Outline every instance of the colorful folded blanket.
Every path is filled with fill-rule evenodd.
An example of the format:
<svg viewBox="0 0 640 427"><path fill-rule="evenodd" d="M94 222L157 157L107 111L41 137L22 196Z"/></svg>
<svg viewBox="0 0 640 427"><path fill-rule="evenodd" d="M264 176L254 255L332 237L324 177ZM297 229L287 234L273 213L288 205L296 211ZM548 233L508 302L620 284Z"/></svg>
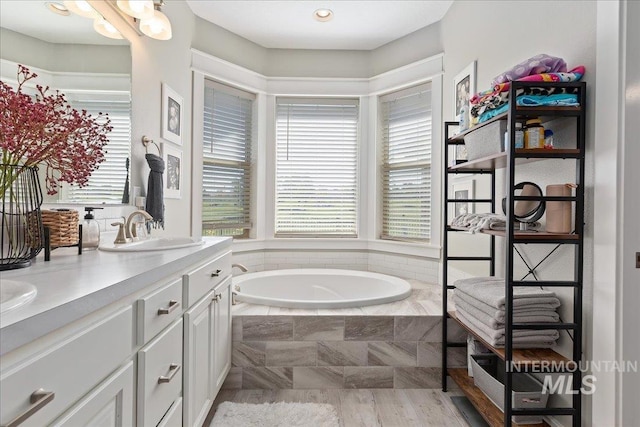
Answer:
<svg viewBox="0 0 640 427"><path fill-rule="evenodd" d="M584 66L578 66L567 72L542 73L540 74L530 75L519 79L516 81L541 82L572 82L581 80L584 75L586 70ZM470 102L473 105L481 103L486 98L492 95L496 95L504 92L508 92L510 87L510 82L505 82L503 83L495 84L492 89L486 90L478 93L471 97Z"/></svg>
<svg viewBox="0 0 640 427"><path fill-rule="evenodd" d="M503 83L509 81L517 80L527 76L544 73L567 72L567 63L561 58L552 56L545 54L540 54L525 60L494 78L492 85Z"/></svg>
<svg viewBox="0 0 640 427"><path fill-rule="evenodd" d="M573 94L559 94L555 95L547 95L543 96L523 95L515 99L518 106L579 106L577 95ZM486 111L479 116L477 123L481 123L490 119L508 110L509 104L505 103L497 108Z"/></svg>

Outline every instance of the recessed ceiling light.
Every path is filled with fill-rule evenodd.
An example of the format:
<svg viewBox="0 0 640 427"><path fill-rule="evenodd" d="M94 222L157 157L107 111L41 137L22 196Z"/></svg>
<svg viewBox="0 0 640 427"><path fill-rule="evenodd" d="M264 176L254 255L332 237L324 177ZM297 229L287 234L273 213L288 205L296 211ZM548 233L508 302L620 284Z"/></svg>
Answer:
<svg viewBox="0 0 640 427"><path fill-rule="evenodd" d="M69 16L70 14L69 10L62 4L61 3L53 2L48 2L44 5L51 11L57 14L64 16Z"/></svg>
<svg viewBox="0 0 640 427"><path fill-rule="evenodd" d="M329 9L317 9L314 13L313 15L315 19L321 22L325 22L331 20L333 17L333 12Z"/></svg>

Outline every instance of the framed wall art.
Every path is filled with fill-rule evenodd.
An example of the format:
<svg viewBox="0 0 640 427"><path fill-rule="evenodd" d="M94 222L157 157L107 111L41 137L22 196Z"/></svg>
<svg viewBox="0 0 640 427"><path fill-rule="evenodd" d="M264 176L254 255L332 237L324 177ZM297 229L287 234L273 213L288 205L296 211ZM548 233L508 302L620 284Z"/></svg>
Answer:
<svg viewBox="0 0 640 427"><path fill-rule="evenodd" d="M475 196L475 179L466 179L459 181L453 181L451 184L451 191L450 193L452 197L457 200L473 199ZM469 202L461 201L456 203L449 203L449 221L458 216L476 212L475 211L474 204Z"/></svg>
<svg viewBox="0 0 640 427"><path fill-rule="evenodd" d="M457 119L463 106L469 106L469 101L472 95L476 94L476 61L473 61L458 74L454 79L454 117ZM468 107L466 111L470 111Z"/></svg>
<svg viewBox="0 0 640 427"><path fill-rule="evenodd" d="M163 146L163 159L165 163L164 190L164 198L181 199L181 190L183 183L181 176L182 170L182 151L166 143Z"/></svg>
<svg viewBox="0 0 640 427"><path fill-rule="evenodd" d="M164 82L162 85L162 130L161 134L162 138L179 145L182 145L183 123L183 98L181 97Z"/></svg>

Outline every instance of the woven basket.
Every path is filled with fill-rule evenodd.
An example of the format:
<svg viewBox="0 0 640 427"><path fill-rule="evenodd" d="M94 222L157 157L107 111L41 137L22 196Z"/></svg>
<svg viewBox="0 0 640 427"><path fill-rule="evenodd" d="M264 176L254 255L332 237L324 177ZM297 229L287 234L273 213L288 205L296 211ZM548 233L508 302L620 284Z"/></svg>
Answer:
<svg viewBox="0 0 640 427"><path fill-rule="evenodd" d="M42 210L42 222L45 227L49 227L50 231L50 240L52 248L74 245L78 243L79 239L79 229L78 231L79 216L78 212L74 210L64 211Z"/></svg>

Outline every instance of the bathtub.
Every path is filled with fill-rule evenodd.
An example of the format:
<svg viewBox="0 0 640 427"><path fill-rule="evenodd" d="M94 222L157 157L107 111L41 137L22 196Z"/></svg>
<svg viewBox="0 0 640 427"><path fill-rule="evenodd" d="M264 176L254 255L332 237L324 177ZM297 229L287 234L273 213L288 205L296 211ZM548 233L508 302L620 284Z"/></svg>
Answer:
<svg viewBox="0 0 640 427"><path fill-rule="evenodd" d="M280 307L316 309L321 308L341 308L358 307L386 303L401 300L409 296L411 292L411 286L406 280L378 273L336 269L288 269L245 274L233 278L233 290L236 301Z"/></svg>

